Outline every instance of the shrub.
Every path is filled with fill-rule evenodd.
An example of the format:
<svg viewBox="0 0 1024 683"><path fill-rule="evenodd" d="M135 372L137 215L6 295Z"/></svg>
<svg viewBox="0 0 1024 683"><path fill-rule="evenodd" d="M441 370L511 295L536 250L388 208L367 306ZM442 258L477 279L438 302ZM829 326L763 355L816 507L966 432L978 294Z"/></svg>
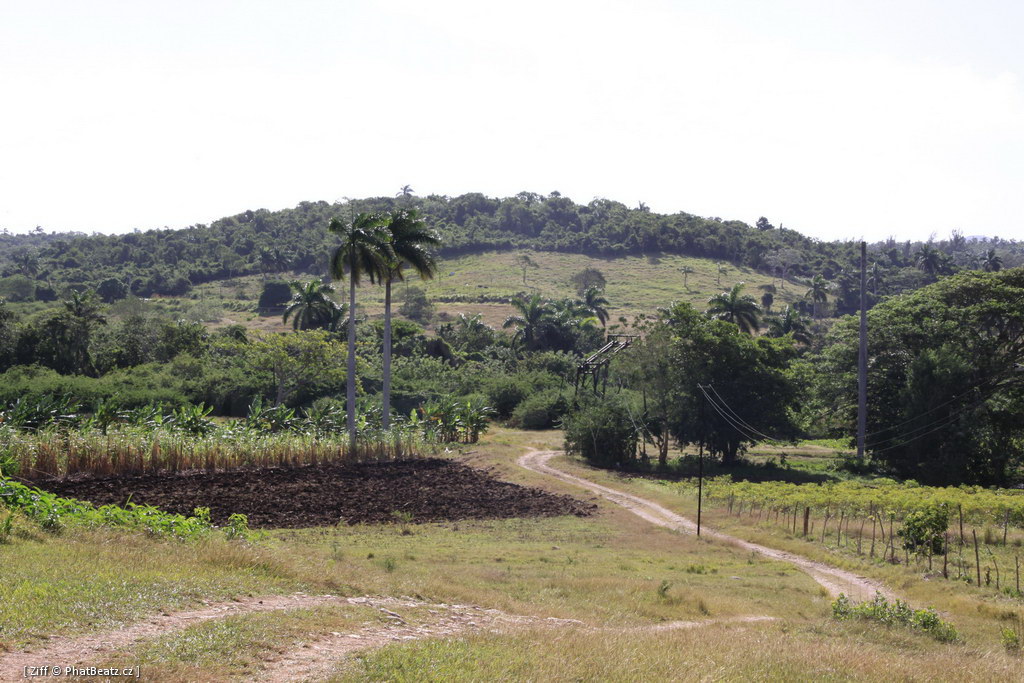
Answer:
<svg viewBox="0 0 1024 683"><path fill-rule="evenodd" d="M504 418L510 417L518 405L526 398L528 391L526 387L519 383L502 378L487 389L488 404L493 407L499 417Z"/></svg>
<svg viewBox="0 0 1024 683"><path fill-rule="evenodd" d="M877 592L872 601L854 604L843 593L832 604L833 617L840 620L846 620L855 618L878 621L891 626L902 626L923 631L941 642L956 642L960 636L953 625L941 619L933 609L913 609L905 602L898 600L890 604L885 597Z"/></svg>
<svg viewBox="0 0 1024 683"><path fill-rule="evenodd" d="M904 519L902 528L898 531L898 535L904 539L904 548L915 550L923 547L929 549L934 555L943 553L944 537L949 525L949 509L944 505L938 505L929 508L917 510L908 513Z"/></svg>
<svg viewBox="0 0 1024 683"><path fill-rule="evenodd" d="M515 409L512 416L512 425L526 429L549 429L555 427L568 410L568 401L558 390L551 390L541 393L533 394L525 398Z"/></svg>
<svg viewBox="0 0 1024 683"><path fill-rule="evenodd" d="M566 415L563 422L565 431L565 451L580 455L590 463L602 467L623 467L633 464L636 458L637 433L624 399L618 396L605 399L592 398Z"/></svg>

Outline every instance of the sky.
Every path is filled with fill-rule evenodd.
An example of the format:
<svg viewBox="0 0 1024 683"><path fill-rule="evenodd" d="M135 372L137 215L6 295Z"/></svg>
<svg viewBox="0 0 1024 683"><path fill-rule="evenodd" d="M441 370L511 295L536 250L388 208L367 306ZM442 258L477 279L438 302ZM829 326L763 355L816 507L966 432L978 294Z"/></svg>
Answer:
<svg viewBox="0 0 1024 683"><path fill-rule="evenodd" d="M1024 2L879 0L534 1L184 0L157 3L134 0L0 0L0 228L19 233L31 229L113 232L204 223L249 209L281 209L307 201L396 194L404 184L421 194L559 192L583 204L599 196L665 213L680 211L754 223L759 216L821 239L942 239L958 228L965 234L1024 239L1024 45Z"/></svg>

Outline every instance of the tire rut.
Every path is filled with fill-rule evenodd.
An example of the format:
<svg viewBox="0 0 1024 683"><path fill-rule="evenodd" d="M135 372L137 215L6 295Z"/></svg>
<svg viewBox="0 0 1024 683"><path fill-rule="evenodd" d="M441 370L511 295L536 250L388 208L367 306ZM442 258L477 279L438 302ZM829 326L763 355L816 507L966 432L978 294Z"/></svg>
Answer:
<svg viewBox="0 0 1024 683"><path fill-rule="evenodd" d="M795 565L816 581L834 598L841 593L858 600L871 599L877 591L892 600L896 595L882 583L845 570L792 553L754 543L702 526L702 537L715 539L758 554ZM516 461L521 467L589 490L605 498L656 525L692 534L696 534L696 523L652 501L569 474L550 465L549 461L561 452L530 450Z"/></svg>
<svg viewBox="0 0 1024 683"><path fill-rule="evenodd" d="M500 633L526 628L578 629L595 633L626 633L663 632L697 628L720 624L749 624L777 620L769 616L739 616L693 621L678 621L627 627L593 626L576 619L517 615L473 605L429 603L411 599L375 596L348 597L300 594L288 596L264 596L211 604L199 609L155 615L122 629L78 636L49 638L44 647L0 655L0 680L13 680L24 676L25 667L49 665L92 665L115 651L183 630L195 624L255 612L282 611L338 604L365 606L383 614L387 623L370 625L349 633L333 632L318 634L266 659L258 672L249 672L254 680L273 682L307 680L327 677L342 659L355 652L379 648L397 642L435 638L451 638L470 633ZM409 623L393 609L424 608L429 617L416 623Z"/></svg>

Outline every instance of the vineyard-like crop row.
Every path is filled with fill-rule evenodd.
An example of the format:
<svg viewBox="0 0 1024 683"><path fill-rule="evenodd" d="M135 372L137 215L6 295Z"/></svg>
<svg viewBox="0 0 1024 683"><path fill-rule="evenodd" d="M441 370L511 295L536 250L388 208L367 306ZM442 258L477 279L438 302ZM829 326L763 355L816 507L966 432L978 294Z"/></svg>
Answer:
<svg viewBox="0 0 1024 683"><path fill-rule="evenodd" d="M709 504L725 506L729 513L762 524L780 526L793 535L896 564L914 564L943 577L981 586L990 586L1018 598L1024 597L1021 591L1021 559L1016 548L1023 540L1018 530L1011 539L1010 530L1020 528L1024 522L1024 491L973 487L933 487L882 479L869 482L851 481L821 484L796 484L785 482L733 482L727 477L718 477L704 482L704 498ZM694 481L677 484L680 493L696 494Z"/></svg>
<svg viewBox="0 0 1024 683"><path fill-rule="evenodd" d="M704 491L709 500L766 508L781 509L810 508L814 513L827 512L837 517L841 512L855 516L873 515L880 518L901 520L910 512L928 510L944 506L958 519L962 516L964 524L1024 526L1024 490L1006 489L986 489L979 487L934 487L883 479L867 482L853 481L819 484L796 484L785 482L733 482L726 476L705 481Z"/></svg>

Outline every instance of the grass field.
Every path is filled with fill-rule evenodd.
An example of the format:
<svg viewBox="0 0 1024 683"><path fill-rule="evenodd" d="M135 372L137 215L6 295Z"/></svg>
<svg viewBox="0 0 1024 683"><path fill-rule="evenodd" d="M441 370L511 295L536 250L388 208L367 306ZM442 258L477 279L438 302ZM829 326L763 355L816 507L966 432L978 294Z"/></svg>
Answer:
<svg viewBox="0 0 1024 683"><path fill-rule="evenodd" d="M773 284L777 287L773 311L800 299L807 289L802 283L788 280L782 288L780 281L753 270L723 263L720 276L716 261L673 255L642 257L598 258L583 255L546 252L528 252L537 267L527 269L525 285L522 270L514 261L521 252L507 251L469 255L441 261L438 277L425 283L414 279L407 286L424 287L435 308L434 326L462 314L480 314L487 324L497 327L513 312L509 304L473 300L483 297L506 298L521 292L537 293L550 298L575 297L575 289L570 280L572 275L588 267L599 269L607 279L606 296L610 302L610 324L615 324L621 315L631 320L640 313L650 314L675 301L687 301L702 310L709 297L739 282L745 282L745 291L759 301L763 292L759 287ZM177 317L200 320L213 328L239 323L253 330L286 331L279 315L259 315L254 311L264 278L260 276L247 276L197 285L188 298L155 298L146 304L153 309ZM365 285L358 290L360 313L379 318L383 313L383 288ZM308 280L311 275L279 272L270 278ZM396 314L406 284L396 283L394 290ZM342 283L338 283L337 301L347 300L347 292ZM444 297L470 299L466 301L441 301ZM684 286L683 267L691 268Z"/></svg>

